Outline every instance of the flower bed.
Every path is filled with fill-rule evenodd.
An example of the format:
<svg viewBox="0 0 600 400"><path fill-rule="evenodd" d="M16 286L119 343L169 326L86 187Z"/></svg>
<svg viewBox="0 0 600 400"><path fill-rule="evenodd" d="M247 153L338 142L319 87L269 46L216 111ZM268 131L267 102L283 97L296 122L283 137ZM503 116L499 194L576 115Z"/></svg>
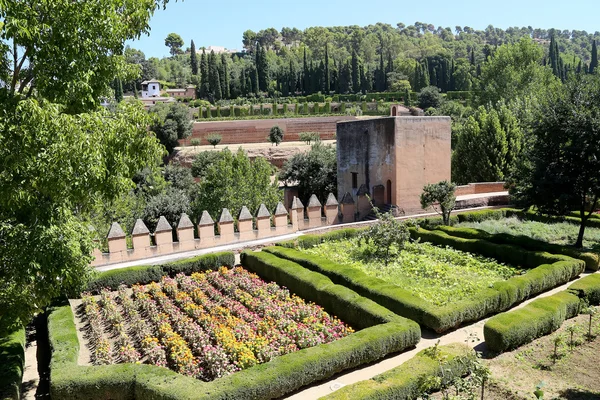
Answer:
<svg viewBox="0 0 600 400"><path fill-rule="evenodd" d="M352 333L352 329L314 304L308 303L274 283L267 283L242 268L229 269L224 267L216 271L187 275L179 274L175 278L163 277L159 283L133 287L132 293L122 285L116 294L102 290L99 302L89 294L82 294L82 303L90 326L89 335L94 364L105 364L143 361L158 366L167 366L178 373L208 381L266 362L275 357L342 338Z"/></svg>
<svg viewBox="0 0 600 400"><path fill-rule="evenodd" d="M492 259L461 251L448 247L438 247L428 243L408 243L405 248L387 264L383 260L373 257L365 256L365 244L361 244L356 238L338 241L329 241L312 248L307 248L303 252L323 257L335 262L356 267L365 273L401 287L436 306L443 306L456 301L475 298L478 293L497 282L506 280L520 273L520 270L498 262Z"/></svg>

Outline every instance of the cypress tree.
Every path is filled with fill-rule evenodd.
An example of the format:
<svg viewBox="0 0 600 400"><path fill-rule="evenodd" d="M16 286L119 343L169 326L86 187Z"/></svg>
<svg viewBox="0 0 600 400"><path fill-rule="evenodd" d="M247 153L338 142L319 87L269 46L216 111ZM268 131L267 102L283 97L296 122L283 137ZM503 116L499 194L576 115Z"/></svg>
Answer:
<svg viewBox="0 0 600 400"><path fill-rule="evenodd" d="M200 67L201 79L200 94L202 98L206 98L210 92L209 75L209 71L207 57L204 48L201 56Z"/></svg>
<svg viewBox="0 0 600 400"><path fill-rule="evenodd" d="M471 50L470 57L470 61L471 65L475 65L475 58L474 47L472 47Z"/></svg>
<svg viewBox="0 0 600 400"><path fill-rule="evenodd" d="M359 91L361 87L360 82L360 73L358 57L356 50L353 50L352 55L352 90L353 92L357 92Z"/></svg>
<svg viewBox="0 0 600 400"><path fill-rule="evenodd" d="M549 50L549 54L550 64L554 75L558 77L560 77L560 73L558 64L558 60L559 56L557 53L558 53L558 49L554 35L552 35L551 38Z"/></svg>
<svg viewBox="0 0 600 400"><path fill-rule="evenodd" d="M268 73L267 68L268 68L266 56L266 50L257 42L256 49L256 62L258 78L258 86L260 91L267 91L268 87Z"/></svg>
<svg viewBox="0 0 600 400"><path fill-rule="evenodd" d="M324 76L324 91L326 95L329 95L331 88L330 76L329 65L328 44L326 42L325 55Z"/></svg>
<svg viewBox="0 0 600 400"><path fill-rule="evenodd" d="M240 92L242 96L246 96L247 95L246 78L246 73L244 68L242 68L240 72L239 79Z"/></svg>
<svg viewBox="0 0 600 400"><path fill-rule="evenodd" d="M219 74L219 68L217 64L215 52L213 51L210 52L208 64L209 72L209 84L210 90L209 94L213 96L216 101L222 99L221 80Z"/></svg>
<svg viewBox="0 0 600 400"><path fill-rule="evenodd" d="M598 66L598 58L596 40L593 40L592 46L591 59L590 63L589 72L590 74L595 72L595 71Z"/></svg>
<svg viewBox="0 0 600 400"><path fill-rule="evenodd" d="M420 64L416 63L415 68L413 79L413 85L412 85L415 91L419 92L421 88L420 85L421 80L420 75Z"/></svg>
<svg viewBox="0 0 600 400"><path fill-rule="evenodd" d="M578 74L580 74L582 71L582 61L580 60L577 67L576 72Z"/></svg>
<svg viewBox="0 0 600 400"><path fill-rule="evenodd" d="M231 97L230 94L230 82L228 70L228 62L227 57L225 53L221 53L221 74L223 75L222 79L223 83L222 88L222 92L223 98L228 99Z"/></svg>
<svg viewBox="0 0 600 400"><path fill-rule="evenodd" d="M253 69L252 84L253 91L257 96L259 92L259 80L258 69L256 68Z"/></svg>
<svg viewBox="0 0 600 400"><path fill-rule="evenodd" d="M333 63L333 68L331 74L332 74L331 83L331 88L334 92L339 93L340 93L340 81L339 76L340 78L339 72L336 61L334 58Z"/></svg>
<svg viewBox="0 0 600 400"><path fill-rule="evenodd" d="M288 85L290 93L293 95L297 94L296 93L296 72L292 61L290 58L289 63L289 72L287 78Z"/></svg>
<svg viewBox="0 0 600 400"><path fill-rule="evenodd" d="M454 59L452 59L451 64L449 80L449 84L448 91L452 91L456 90L455 75L455 71L456 71Z"/></svg>
<svg viewBox="0 0 600 400"><path fill-rule="evenodd" d="M306 47L304 47L303 69L303 87L302 87L304 96L305 95L309 93L308 92L310 87L310 78L309 69L307 61Z"/></svg>
<svg viewBox="0 0 600 400"><path fill-rule="evenodd" d="M409 90L407 89L405 89L404 100L404 104L408 107L410 107L411 106L411 102Z"/></svg>
<svg viewBox="0 0 600 400"><path fill-rule="evenodd" d="M197 75L198 73L198 62L196 50L194 41L192 39L190 49L191 52L190 55L190 59L192 75Z"/></svg>
<svg viewBox="0 0 600 400"><path fill-rule="evenodd" d="M381 49L380 56L379 69L377 75L376 91L382 92L385 91L385 74L384 70L383 53L383 49Z"/></svg>
<svg viewBox="0 0 600 400"><path fill-rule="evenodd" d="M115 92L115 99L117 103L120 103L123 99L123 88L121 79L117 78L114 80Z"/></svg>

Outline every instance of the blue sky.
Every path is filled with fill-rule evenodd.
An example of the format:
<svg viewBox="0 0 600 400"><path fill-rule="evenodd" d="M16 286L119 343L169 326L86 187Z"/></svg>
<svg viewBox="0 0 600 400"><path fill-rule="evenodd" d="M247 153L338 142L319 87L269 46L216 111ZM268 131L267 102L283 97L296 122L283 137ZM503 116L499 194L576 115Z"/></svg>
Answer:
<svg viewBox="0 0 600 400"><path fill-rule="evenodd" d="M591 32L600 31L600 2L596 0L547 1L531 0L467 0L443 1L355 0L237 0L219 1L193 0L177 1L171 0L166 10L157 10L150 23L151 29L150 35L128 44L143 51L147 57L160 57L168 55L168 49L164 44L164 39L171 31L180 34L188 47L192 38L197 47L213 45L241 49L242 33L249 28L255 31L271 27L279 30L285 26L303 29L312 26L368 25L378 22L388 23L394 26L400 21L408 25L418 21L454 29L456 25L482 29L491 24L504 29L511 26L530 26L537 28L577 29Z"/></svg>

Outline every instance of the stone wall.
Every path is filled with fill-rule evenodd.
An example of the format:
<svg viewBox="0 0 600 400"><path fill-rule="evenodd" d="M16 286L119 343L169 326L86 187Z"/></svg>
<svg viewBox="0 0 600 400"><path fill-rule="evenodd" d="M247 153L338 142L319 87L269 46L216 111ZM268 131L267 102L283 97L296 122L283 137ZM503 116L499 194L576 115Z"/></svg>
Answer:
<svg viewBox="0 0 600 400"><path fill-rule="evenodd" d="M222 136L221 144L267 143L270 129L276 125L282 128L284 132L284 141L299 141L299 133L304 132L320 132L322 140L326 140L335 139L336 129L336 124L341 121L356 120L357 118L353 116L335 116L333 117L317 117L295 118L265 119L224 121L217 121L195 122L193 128L193 132L190 137L179 141L180 145L190 145L190 141L195 138L200 139L203 146L208 144L206 137L211 133L217 133Z"/></svg>
<svg viewBox="0 0 600 400"><path fill-rule="evenodd" d="M505 183L503 182L481 182L479 183L470 183L466 185L457 186L455 194L457 196L478 194L487 193L502 192L506 190L504 187Z"/></svg>

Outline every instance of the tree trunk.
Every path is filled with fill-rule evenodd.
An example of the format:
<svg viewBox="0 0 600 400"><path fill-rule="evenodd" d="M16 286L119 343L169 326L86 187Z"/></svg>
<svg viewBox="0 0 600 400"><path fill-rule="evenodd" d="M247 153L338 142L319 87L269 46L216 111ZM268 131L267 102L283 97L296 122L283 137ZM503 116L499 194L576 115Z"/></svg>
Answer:
<svg viewBox="0 0 600 400"><path fill-rule="evenodd" d="M578 248L582 248L583 246L583 239L585 230L586 220L588 219L582 218L581 220L580 227L577 240L575 244L575 247Z"/></svg>

